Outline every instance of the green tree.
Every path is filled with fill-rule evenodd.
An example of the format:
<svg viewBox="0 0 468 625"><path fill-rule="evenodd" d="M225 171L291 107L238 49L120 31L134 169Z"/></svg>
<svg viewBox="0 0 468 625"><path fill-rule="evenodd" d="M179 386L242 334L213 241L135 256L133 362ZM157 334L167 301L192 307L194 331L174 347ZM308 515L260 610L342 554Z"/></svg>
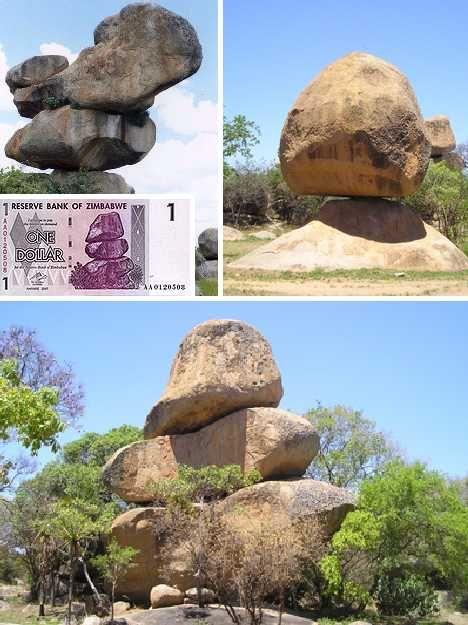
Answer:
<svg viewBox="0 0 468 625"><path fill-rule="evenodd" d="M252 148L259 143L259 139L260 129L254 122L249 120L243 115L235 115L232 120L224 119L224 131L223 136L224 146L223 150L224 158L224 170L225 176L229 175L233 171L227 162L227 159L241 157L245 159L252 159Z"/></svg>
<svg viewBox="0 0 468 625"><path fill-rule="evenodd" d="M468 221L468 177L461 172L450 168L444 161L437 163L431 162L423 182L415 193L405 199L404 202L418 212L424 220L436 226L442 233L456 244L461 244L465 238Z"/></svg>
<svg viewBox="0 0 468 625"><path fill-rule="evenodd" d="M114 540L108 544L105 554L99 555L92 559L92 563L97 569L105 580L111 584L111 624L114 619L114 610L115 592L118 582L128 569L134 566L133 561L138 551L131 547L122 547Z"/></svg>
<svg viewBox="0 0 468 625"><path fill-rule="evenodd" d="M64 463L69 464L80 464L93 465L102 467L110 457L114 453L122 447L132 443L143 439L143 433L141 429L134 426L125 425L112 429L104 434L99 434L90 432L85 434L78 439L63 446L62 454Z"/></svg>
<svg viewBox="0 0 468 625"><path fill-rule="evenodd" d="M356 411L340 405L329 408L319 405L315 408L311 409L304 415L315 427L320 437L321 447L319 453L308 470L308 475L318 480L327 481L339 487L356 488L363 480L378 474L387 463L397 455L397 449L383 433L376 431L375 423L371 420L364 417L361 411Z"/></svg>
<svg viewBox="0 0 468 625"><path fill-rule="evenodd" d="M335 600L350 604L356 600L364 605L369 595L376 596L378 589L384 585L394 593L398 589L398 584L387 580L401 580L400 587L417 579L427 583L431 579L438 578L455 591L461 591L468 586L468 507L462 502L458 491L437 472L428 470L422 463L407 465L398 460L388 464L380 475L362 483L356 510L347 516L340 529L333 537L331 551L322 561L322 569L326 582L326 594Z"/></svg>

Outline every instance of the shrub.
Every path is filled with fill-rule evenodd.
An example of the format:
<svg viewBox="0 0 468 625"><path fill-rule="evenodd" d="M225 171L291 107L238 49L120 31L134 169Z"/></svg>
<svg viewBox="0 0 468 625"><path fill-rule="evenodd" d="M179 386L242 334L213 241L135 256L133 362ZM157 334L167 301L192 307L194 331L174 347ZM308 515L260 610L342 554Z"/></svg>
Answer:
<svg viewBox="0 0 468 625"><path fill-rule="evenodd" d="M391 616L415 616L424 617L434 614L437 610L437 597L434 591L423 578L412 575L401 576L383 575L378 579L375 595L376 604L381 614Z"/></svg>

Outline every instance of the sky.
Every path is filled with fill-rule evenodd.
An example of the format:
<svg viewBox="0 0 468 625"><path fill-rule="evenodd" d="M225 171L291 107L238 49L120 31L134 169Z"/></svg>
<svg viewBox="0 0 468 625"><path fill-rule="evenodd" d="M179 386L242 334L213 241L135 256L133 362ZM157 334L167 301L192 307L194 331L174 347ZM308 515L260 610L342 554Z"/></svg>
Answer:
<svg viewBox="0 0 468 625"><path fill-rule="evenodd" d="M162 0L164 6L188 19L196 29L203 48L204 60L198 73L159 95L150 113L157 126L157 144L141 163L116 170L140 193L194 193L197 200L197 231L217 225L217 185L218 173L217 148L217 0ZM20 117L13 104L12 96L2 78L9 68L37 54L64 54L71 62L82 48L93 45L93 30L103 18L116 13L129 4L129 0L61 0L0 0L0 13L2 17L0 28L0 167L19 164L4 156L4 146L15 130L31 120Z"/></svg>
<svg viewBox="0 0 468 625"><path fill-rule="evenodd" d="M468 3L464 0L424 0L394 0L387 2L372 0L345 0L338 2L323 2L311 0L290 0L286 3L278 1L224 0L224 113L229 118L241 113L258 124L262 133L260 145L254 150L254 160L268 164L276 160L281 130L288 112L299 94L324 67L350 52L359 51L376 55L397 66L410 79L424 117L442 114L448 115L458 143L468 141L468 39L466 31L468 20Z"/></svg>
<svg viewBox="0 0 468 625"><path fill-rule="evenodd" d="M466 346L468 342L468 302L236 302L146 302L0 302L0 331L14 325L37 329L40 340L63 361L70 363L84 387L86 410L81 422L81 431L104 432L123 423L143 427L145 417L164 389L172 360L183 337L195 325L208 319L227 318L241 319L255 326L269 341L281 373L285 392L281 406L301 415L319 402L326 406L341 404L360 410L399 445L409 460L420 459L448 475L459 476L468 474L467 424L468 420L468 386L466 382ZM68 430L62 441L72 440L80 436L76 430ZM48 451L40 456L41 463L50 458Z"/></svg>

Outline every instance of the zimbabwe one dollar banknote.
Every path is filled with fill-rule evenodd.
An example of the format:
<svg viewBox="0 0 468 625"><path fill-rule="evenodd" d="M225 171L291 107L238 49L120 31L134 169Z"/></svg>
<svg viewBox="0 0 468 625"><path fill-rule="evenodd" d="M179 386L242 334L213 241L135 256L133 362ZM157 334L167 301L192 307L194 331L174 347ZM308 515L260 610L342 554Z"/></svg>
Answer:
<svg viewBox="0 0 468 625"><path fill-rule="evenodd" d="M147 196L29 196L19 195L0 198L2 222L1 242L2 240L0 296L72 296L95 295L120 296L189 296L194 295L194 219L193 200L187 197Z"/></svg>

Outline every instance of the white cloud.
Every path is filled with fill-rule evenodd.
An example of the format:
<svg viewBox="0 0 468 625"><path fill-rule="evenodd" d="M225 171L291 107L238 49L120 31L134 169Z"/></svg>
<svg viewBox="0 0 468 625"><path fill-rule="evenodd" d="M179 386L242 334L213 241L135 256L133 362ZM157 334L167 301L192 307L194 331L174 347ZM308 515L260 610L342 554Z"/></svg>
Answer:
<svg viewBox="0 0 468 625"><path fill-rule="evenodd" d="M0 112L12 112L17 111L13 103L13 96L4 80L4 79L9 68L6 55L3 49L3 45L0 43Z"/></svg>
<svg viewBox="0 0 468 625"><path fill-rule="evenodd" d="M49 55L47 54L56 55L60 55L65 56L69 60L70 64L76 60L78 56L78 53L74 53L68 48L62 44L54 42L50 42L48 43L44 43L40 45L40 51L42 55Z"/></svg>
<svg viewBox="0 0 468 625"><path fill-rule="evenodd" d="M182 87L174 87L157 96L153 110L155 114L156 123L162 123L169 130L177 134L184 135L192 135L200 132L215 133L217 129L217 104L209 100L201 100L195 104L195 95Z"/></svg>

